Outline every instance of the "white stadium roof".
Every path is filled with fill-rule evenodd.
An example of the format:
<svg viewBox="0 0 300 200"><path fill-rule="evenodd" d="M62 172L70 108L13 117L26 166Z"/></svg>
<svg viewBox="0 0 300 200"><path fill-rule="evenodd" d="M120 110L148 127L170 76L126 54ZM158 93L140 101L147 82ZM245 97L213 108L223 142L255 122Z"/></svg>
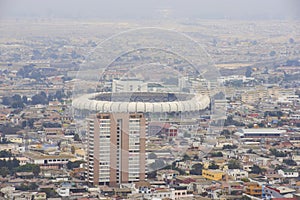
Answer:
<svg viewBox="0 0 300 200"><path fill-rule="evenodd" d="M157 113L168 112L192 112L202 110L208 107L210 103L210 99L208 95L203 95L198 94L194 95L188 94L185 95L190 97L183 100L163 101L151 102L143 101L145 102L139 101L123 101L119 101L100 100L96 99L97 96L101 96L102 94L106 95L111 93L94 93L92 94L86 94L73 100L73 105L75 109L86 110L94 111L102 113L112 113L112 112L116 113L139 112ZM181 96L186 94L180 93L174 93L175 97L177 95ZM156 93L154 93L147 93L152 95Z"/></svg>

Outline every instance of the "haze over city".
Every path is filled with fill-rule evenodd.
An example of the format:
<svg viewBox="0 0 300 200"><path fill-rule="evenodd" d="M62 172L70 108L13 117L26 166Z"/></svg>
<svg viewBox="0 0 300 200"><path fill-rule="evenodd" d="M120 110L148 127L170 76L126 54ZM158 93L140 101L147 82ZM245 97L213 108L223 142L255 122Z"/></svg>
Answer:
<svg viewBox="0 0 300 200"><path fill-rule="evenodd" d="M210 199L233 200L300 200L300 0L110 0L0 0L0 199L15 200L80 200L113 199L144 200L206 200Z"/></svg>
<svg viewBox="0 0 300 200"><path fill-rule="evenodd" d="M148 1L132 0L125 1L115 0L110 1L96 0L89 0L85 1L77 0L55 0L49 1L27 0L0 0L1 12L0 16L3 18L23 17L60 18L87 19L91 18L106 19L116 19L120 20L133 19L168 19L185 18L220 19L240 19L244 20L248 19L299 19L300 3L296 0L266 0L262 1L258 0L247 1L233 0L225 0L221 1L215 0L210 1L204 0L189 0L185 1L179 0L152 0Z"/></svg>

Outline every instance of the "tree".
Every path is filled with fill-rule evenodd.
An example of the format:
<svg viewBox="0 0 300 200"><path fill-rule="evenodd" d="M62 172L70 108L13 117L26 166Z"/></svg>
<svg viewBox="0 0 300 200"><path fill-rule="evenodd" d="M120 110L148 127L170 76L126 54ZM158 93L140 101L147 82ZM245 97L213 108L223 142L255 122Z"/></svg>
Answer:
<svg viewBox="0 0 300 200"><path fill-rule="evenodd" d="M63 97L64 99L65 96L64 91L62 90L57 90L54 97L58 99L57 100L61 101Z"/></svg>
<svg viewBox="0 0 300 200"><path fill-rule="evenodd" d="M47 98L47 94L43 91L41 91L40 94L42 96L46 99Z"/></svg>
<svg viewBox="0 0 300 200"><path fill-rule="evenodd" d="M241 168L241 164L239 160L231 159L233 160L229 160L228 164L228 168L231 169L240 169Z"/></svg>
<svg viewBox="0 0 300 200"><path fill-rule="evenodd" d="M221 152L213 152L215 153L211 153L211 157L223 157L223 153Z"/></svg>
<svg viewBox="0 0 300 200"><path fill-rule="evenodd" d="M257 165L253 165L252 170L251 168L251 173L256 174L260 174L265 171L265 170L261 168Z"/></svg>
<svg viewBox="0 0 300 200"><path fill-rule="evenodd" d="M22 101L25 105L26 104L28 103L28 99L27 96L22 96Z"/></svg>
<svg viewBox="0 0 300 200"><path fill-rule="evenodd" d="M246 153L252 154L253 153L254 153L253 149L248 149Z"/></svg>
<svg viewBox="0 0 300 200"><path fill-rule="evenodd" d="M147 173L147 178L152 179L156 178L157 174L157 171L152 171Z"/></svg>
<svg viewBox="0 0 300 200"><path fill-rule="evenodd" d="M285 169L286 168L282 165L276 165L275 170L276 171Z"/></svg>
<svg viewBox="0 0 300 200"><path fill-rule="evenodd" d="M33 172L34 176L38 177L37 176L39 175L40 171L40 166L35 164L26 164L21 166L20 166L16 168L16 171L19 172Z"/></svg>
<svg viewBox="0 0 300 200"><path fill-rule="evenodd" d="M224 145L222 149L224 150L227 149L236 149L237 147L237 145Z"/></svg>
<svg viewBox="0 0 300 200"><path fill-rule="evenodd" d="M71 153L74 154L75 154L75 152L76 150L74 146L71 146Z"/></svg>
<svg viewBox="0 0 300 200"><path fill-rule="evenodd" d="M27 121L22 121L21 126L23 128L25 128L27 125Z"/></svg>
<svg viewBox="0 0 300 200"><path fill-rule="evenodd" d="M0 175L5 178L10 172L8 168L6 167L1 167L0 170Z"/></svg>
<svg viewBox="0 0 300 200"><path fill-rule="evenodd" d="M235 120L234 120L232 115L229 115L225 121L224 124L224 126L234 125L237 126L244 126L245 124L241 122L239 122Z"/></svg>
<svg viewBox="0 0 300 200"><path fill-rule="evenodd" d="M18 160L14 157L12 161L12 168L16 168L20 166L20 161Z"/></svg>
<svg viewBox="0 0 300 200"><path fill-rule="evenodd" d="M40 167L37 165L35 165L32 169L32 171L35 177L39 177L38 176L40 172Z"/></svg>
<svg viewBox="0 0 300 200"><path fill-rule="evenodd" d="M22 183L21 185L16 187L17 190L25 191L36 190L38 187L39 186L35 183L26 184Z"/></svg>
<svg viewBox="0 0 300 200"><path fill-rule="evenodd" d="M252 68L251 67L247 67L246 69L245 76L247 77L251 77L252 73Z"/></svg>
<svg viewBox="0 0 300 200"><path fill-rule="evenodd" d="M73 170L75 168L79 168L82 163L84 163L84 161L73 161L75 162L70 161L67 163L67 167L69 170Z"/></svg>
<svg viewBox="0 0 300 200"><path fill-rule="evenodd" d="M269 55L272 57L276 55L276 52L274 50L270 52Z"/></svg>
<svg viewBox="0 0 300 200"><path fill-rule="evenodd" d="M5 158L12 157L12 153L9 151L4 150L0 151L0 156L1 158Z"/></svg>
<svg viewBox="0 0 300 200"><path fill-rule="evenodd" d="M22 102L22 99L20 95L18 94L16 94L12 96L13 101L20 102Z"/></svg>
<svg viewBox="0 0 300 200"><path fill-rule="evenodd" d="M74 141L81 141L81 140L78 133L77 132L74 136Z"/></svg>
<svg viewBox="0 0 300 200"><path fill-rule="evenodd" d="M222 130L220 133L220 135L228 136L232 134L231 133L229 130L225 129L226 130Z"/></svg>
<svg viewBox="0 0 300 200"><path fill-rule="evenodd" d="M274 148L270 149L271 154L275 156L276 157L286 157L287 155L287 154L281 151L279 151L276 149L272 149Z"/></svg>
<svg viewBox="0 0 300 200"><path fill-rule="evenodd" d="M208 168L211 169L219 169L219 165L215 164L214 160L209 166Z"/></svg>
<svg viewBox="0 0 300 200"><path fill-rule="evenodd" d="M193 160L199 160L199 156L197 155L196 154L193 158Z"/></svg>
<svg viewBox="0 0 300 200"><path fill-rule="evenodd" d="M32 101L30 102L34 105L39 104L45 105L48 104L48 100L47 97L46 99L44 95L40 94L35 94L37 95L32 96Z"/></svg>
<svg viewBox="0 0 300 200"><path fill-rule="evenodd" d="M31 118L27 120L27 126L32 129L34 128L34 124L35 120Z"/></svg>
<svg viewBox="0 0 300 200"><path fill-rule="evenodd" d="M199 163L196 164L195 163L192 167L192 170L190 172L191 175L202 175L202 173L203 165Z"/></svg>
<svg viewBox="0 0 300 200"><path fill-rule="evenodd" d="M183 161L191 160L190 156L189 156L186 154L184 154L183 159Z"/></svg>
<svg viewBox="0 0 300 200"><path fill-rule="evenodd" d="M241 178L241 181L245 182L249 182L251 181L247 178Z"/></svg>
<svg viewBox="0 0 300 200"><path fill-rule="evenodd" d="M290 159L284 159L283 162L284 163L287 165L292 166L297 166L297 164L294 160Z"/></svg>
<svg viewBox="0 0 300 200"><path fill-rule="evenodd" d="M60 197L56 191L52 188L43 188L39 191L44 192L45 192L48 199L49 198L55 198Z"/></svg>
<svg viewBox="0 0 300 200"><path fill-rule="evenodd" d="M247 196L244 196L240 199L243 200L251 200L251 198Z"/></svg>
<svg viewBox="0 0 300 200"><path fill-rule="evenodd" d="M10 105L12 101L11 97L3 97L2 100L2 104L8 106Z"/></svg>

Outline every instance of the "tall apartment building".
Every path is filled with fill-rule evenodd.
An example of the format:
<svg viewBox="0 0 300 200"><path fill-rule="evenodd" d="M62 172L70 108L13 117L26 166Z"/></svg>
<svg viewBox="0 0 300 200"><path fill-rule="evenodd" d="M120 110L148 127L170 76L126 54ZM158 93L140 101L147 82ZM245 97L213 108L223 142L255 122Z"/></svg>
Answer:
<svg viewBox="0 0 300 200"><path fill-rule="evenodd" d="M142 113L100 113L88 119L88 135L89 139L87 157L87 180L90 184L97 185L104 185L115 186L119 184L140 181L145 179L145 167L146 163L145 148L146 126L146 119Z"/></svg>

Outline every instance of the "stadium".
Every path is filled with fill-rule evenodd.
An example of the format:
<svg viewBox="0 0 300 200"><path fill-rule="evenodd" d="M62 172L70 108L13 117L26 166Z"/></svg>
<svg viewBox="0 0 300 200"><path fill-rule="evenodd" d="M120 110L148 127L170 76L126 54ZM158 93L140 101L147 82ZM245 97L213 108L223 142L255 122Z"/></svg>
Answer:
<svg viewBox="0 0 300 200"><path fill-rule="evenodd" d="M80 110L85 110L97 113L134 113L138 112L145 113L179 113L183 114L196 113L209 107L210 99L208 95L195 94L187 93L153 92L121 92L117 93L107 92L98 93L86 94L73 100L73 105L75 109Z"/></svg>

